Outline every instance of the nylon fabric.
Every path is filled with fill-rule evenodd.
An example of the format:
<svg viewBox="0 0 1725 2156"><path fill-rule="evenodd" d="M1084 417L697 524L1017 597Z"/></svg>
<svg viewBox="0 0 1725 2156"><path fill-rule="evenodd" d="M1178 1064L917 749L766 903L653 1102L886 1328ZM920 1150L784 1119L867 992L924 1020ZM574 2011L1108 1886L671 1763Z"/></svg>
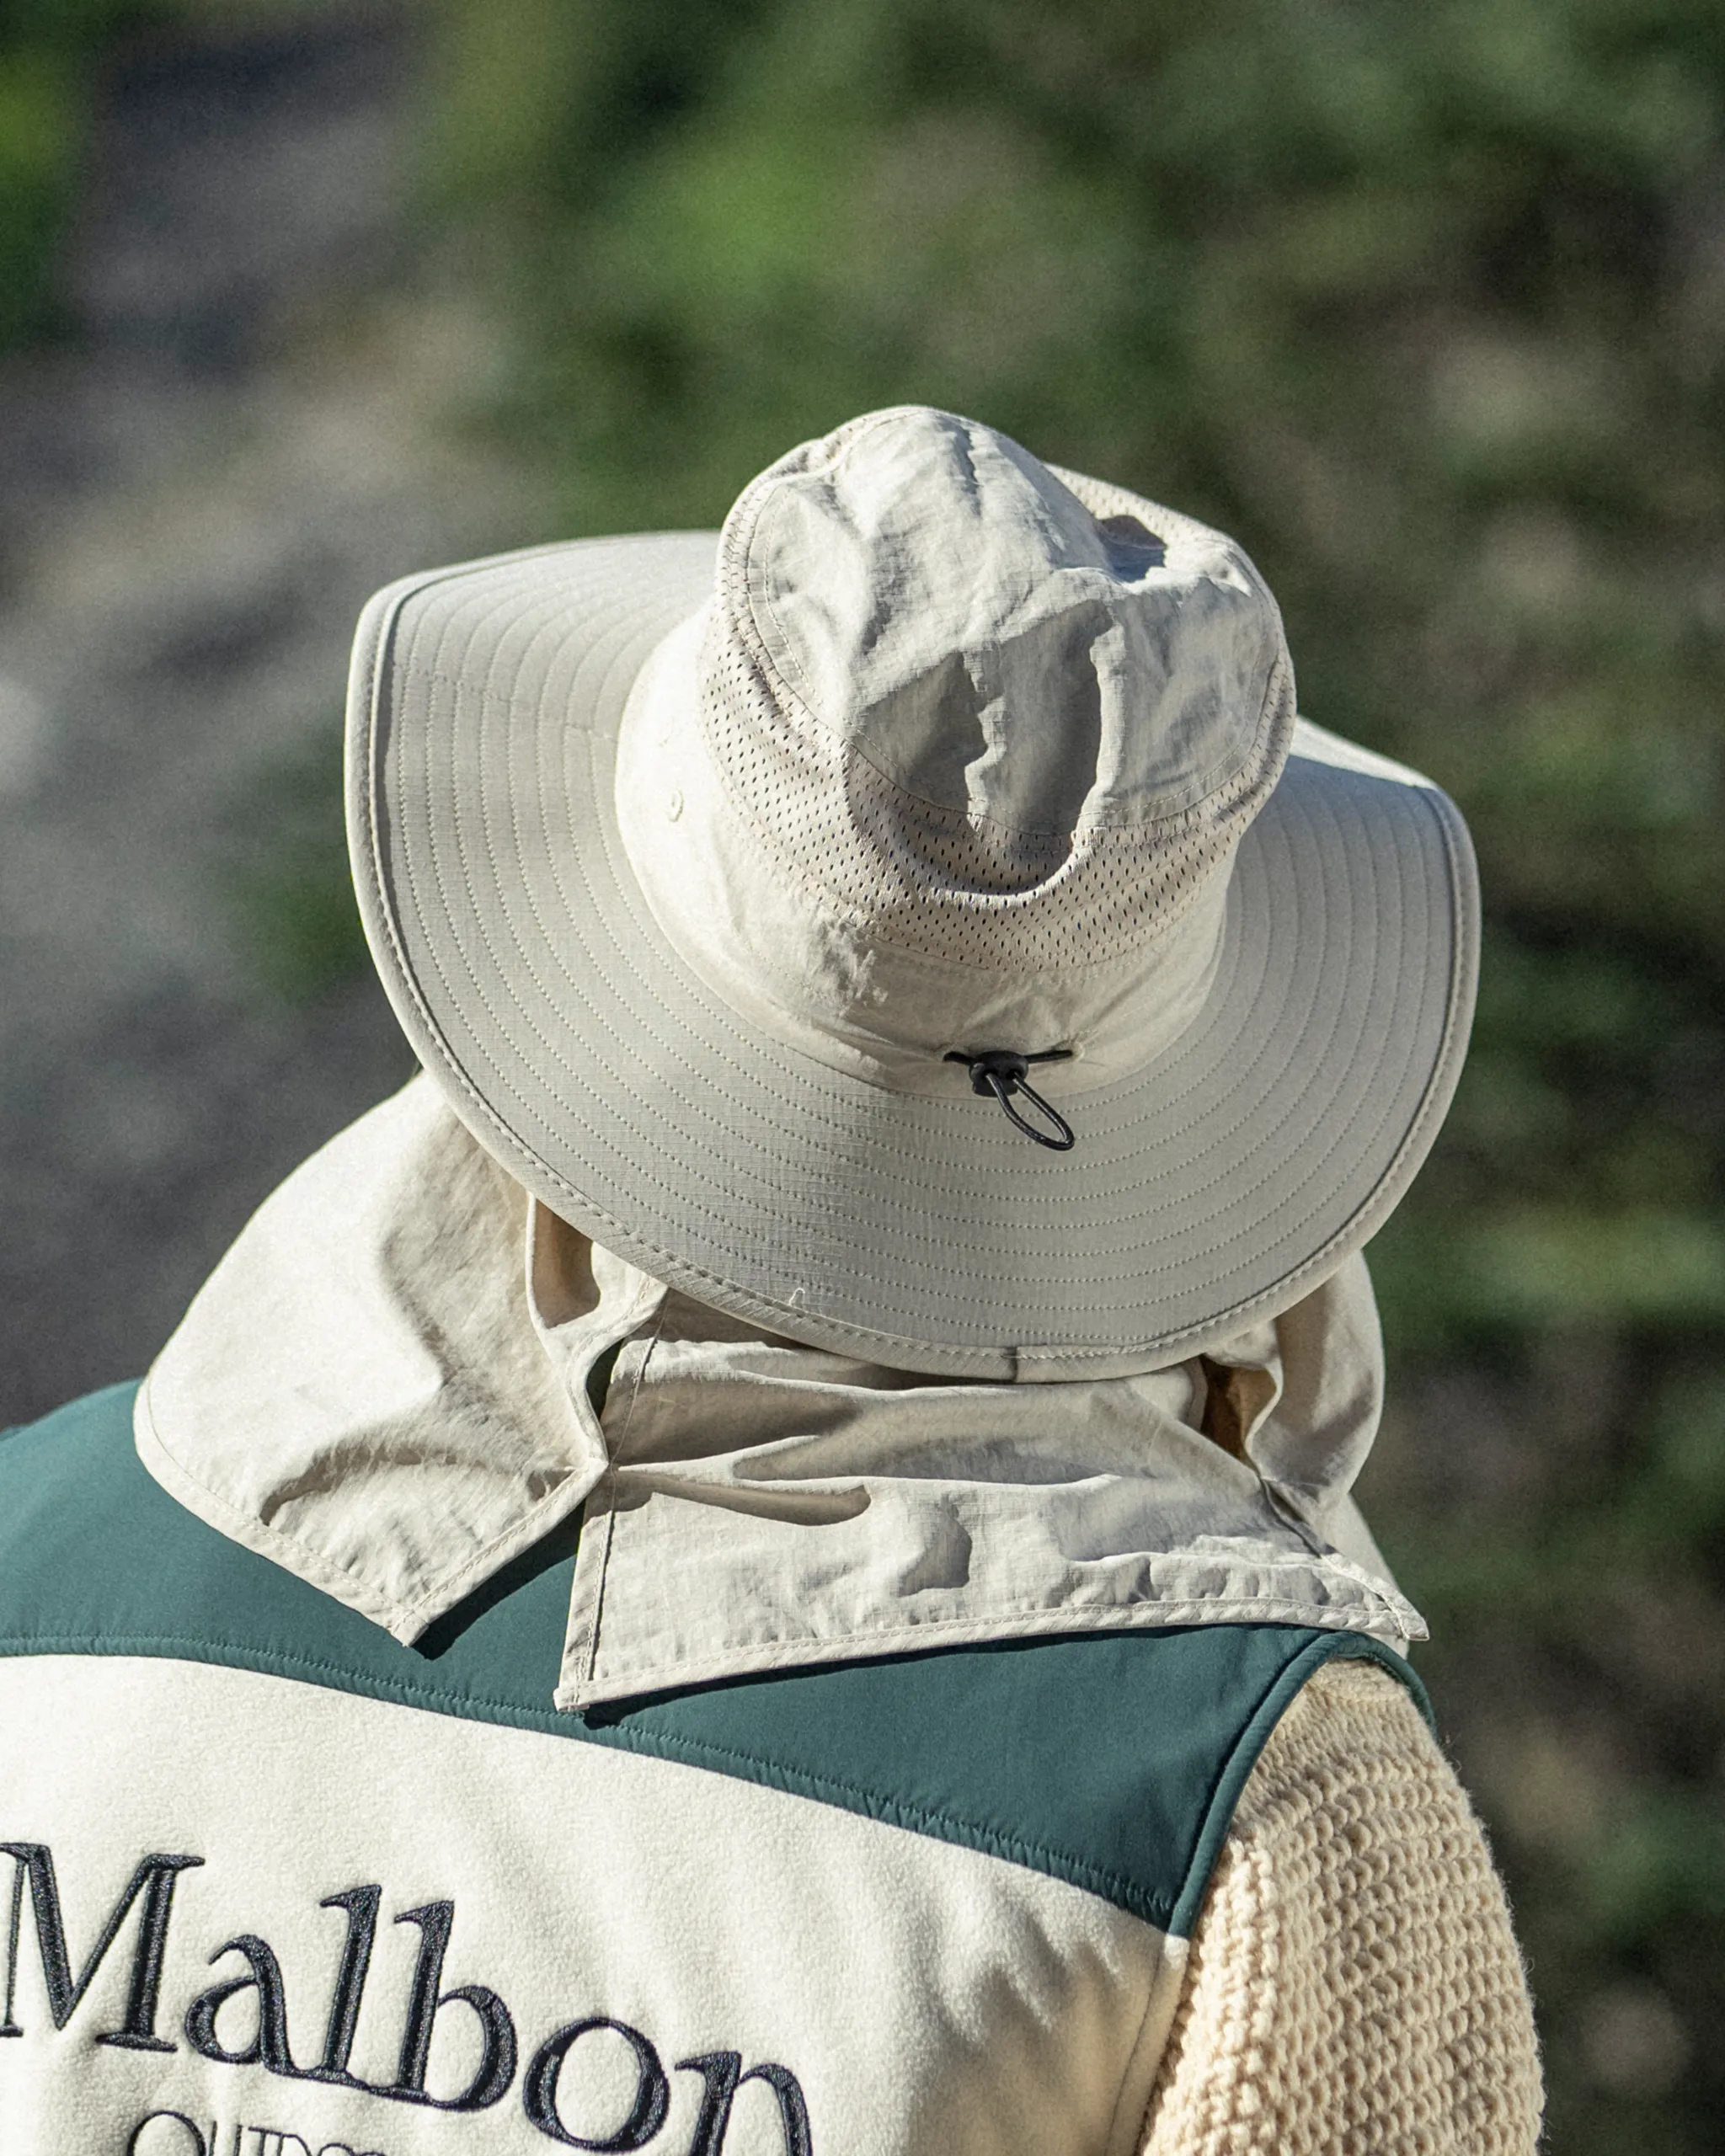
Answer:
<svg viewBox="0 0 1725 2156"><path fill-rule="evenodd" d="M617 812L628 862L667 937L696 971L768 1034L817 1059L911 1091L947 1092L940 1059L968 1043L1067 1049L1061 1089L1086 1089L1141 1069L1195 1017L1216 969L1228 871L1236 842L1274 786L1295 721L1292 671L1274 599L1234 542L1172 510L1049 469L995 431L943 413L906 408L870 416L789 453L745 489L722 532L713 600L654 651L627 704L617 749Z"/></svg>
<svg viewBox="0 0 1725 2156"><path fill-rule="evenodd" d="M1212 1380L1196 1359L1139 1376L1033 1387L946 1381L804 1347L697 1303L606 1251L524 1196L422 1079L363 1119L289 1178L216 1269L152 1369L136 1406L138 1447L152 1475L202 1518L409 1641L581 1507L586 1519L556 1702L568 1709L747 1672L1017 1635L1225 1621L1312 1625L1402 1641L1420 1633L1348 1495L1377 1426L1382 1356L1364 1262L1353 1260L1295 1310L1232 1343L1246 1411L1229 1449L1202 1431ZM614 1356L602 1417L595 1415L586 1380L601 1356Z"/></svg>

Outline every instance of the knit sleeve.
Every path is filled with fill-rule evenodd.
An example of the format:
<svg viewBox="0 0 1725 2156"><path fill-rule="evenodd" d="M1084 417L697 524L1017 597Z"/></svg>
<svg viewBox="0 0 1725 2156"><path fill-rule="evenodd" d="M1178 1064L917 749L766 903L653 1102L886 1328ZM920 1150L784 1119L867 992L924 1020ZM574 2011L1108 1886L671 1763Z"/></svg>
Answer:
<svg viewBox="0 0 1725 2156"><path fill-rule="evenodd" d="M1468 1801L1403 1686L1373 1663L1337 1661L1316 1672L1278 1726L1245 1788L1194 1937L1183 1995L1150 2106L1142 2156L1529 2156L1537 2142L1542 2094L1530 1997L1501 1885Z"/></svg>

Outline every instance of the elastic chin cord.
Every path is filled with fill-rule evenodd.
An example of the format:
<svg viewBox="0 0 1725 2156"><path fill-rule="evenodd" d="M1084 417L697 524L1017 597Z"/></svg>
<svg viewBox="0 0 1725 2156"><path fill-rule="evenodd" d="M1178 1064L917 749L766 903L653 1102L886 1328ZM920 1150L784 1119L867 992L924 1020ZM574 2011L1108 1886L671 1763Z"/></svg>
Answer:
<svg viewBox="0 0 1725 2156"><path fill-rule="evenodd" d="M983 1097L992 1095L1012 1123L1026 1136L1049 1150L1065 1151L1074 1147L1076 1135L1062 1115L1026 1081L1030 1065L1071 1059L1071 1050L1055 1049L1029 1054L1002 1049L981 1051L951 1051L943 1059L966 1065L974 1092ZM1023 1096L1046 1121L1045 1129L1030 1122L1013 1104L1013 1096Z"/></svg>

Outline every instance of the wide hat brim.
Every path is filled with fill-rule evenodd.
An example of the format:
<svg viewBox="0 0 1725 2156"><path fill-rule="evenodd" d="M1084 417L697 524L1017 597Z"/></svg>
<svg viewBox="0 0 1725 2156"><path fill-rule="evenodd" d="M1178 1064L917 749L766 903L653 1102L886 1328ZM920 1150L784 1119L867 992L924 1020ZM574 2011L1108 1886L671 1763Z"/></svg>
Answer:
<svg viewBox="0 0 1725 2156"><path fill-rule="evenodd" d="M362 918L384 984L416 1054L481 1143L553 1212L646 1270L771 1331L873 1361L960 1378L1044 1380L1134 1373L1182 1358L1294 1302L1370 1237L1402 1194L1429 1149L1459 1077L1475 992L1477 904L1471 854L1459 812L1427 781L1301 723L1284 773L1238 848L1219 964L1200 1014L1169 1049L1128 1079L1061 1097L1078 1144L1064 1155L1031 1144L955 1070L950 1098L893 1091L815 1060L745 1022L682 961L657 926L619 841L613 787L617 734L628 691L651 648L711 594L716 535L679 532L564 543L409 578L378 594L363 616L355 650L349 723L349 832Z"/></svg>

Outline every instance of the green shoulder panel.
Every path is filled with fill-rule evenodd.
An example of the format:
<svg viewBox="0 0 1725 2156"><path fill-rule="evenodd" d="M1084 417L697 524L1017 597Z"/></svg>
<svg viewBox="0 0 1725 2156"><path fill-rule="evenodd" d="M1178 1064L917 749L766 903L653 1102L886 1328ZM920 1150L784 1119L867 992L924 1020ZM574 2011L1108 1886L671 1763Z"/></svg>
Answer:
<svg viewBox="0 0 1725 2156"><path fill-rule="evenodd" d="M241 1668L407 1706L654 1755L775 1787L1009 1860L1091 1891L1170 1932L1188 1934L1244 1780L1280 1713L1316 1667L1336 1656L1376 1660L1425 1699L1402 1657L1363 1635L1252 1624L1017 1640L739 1679L578 1716L553 1710L573 1571L575 1529L555 1534L493 1580L413 1646L204 1524L163 1491L138 1461L131 1434L132 1385L99 1392L0 1441L0 1653L150 1656Z"/></svg>

